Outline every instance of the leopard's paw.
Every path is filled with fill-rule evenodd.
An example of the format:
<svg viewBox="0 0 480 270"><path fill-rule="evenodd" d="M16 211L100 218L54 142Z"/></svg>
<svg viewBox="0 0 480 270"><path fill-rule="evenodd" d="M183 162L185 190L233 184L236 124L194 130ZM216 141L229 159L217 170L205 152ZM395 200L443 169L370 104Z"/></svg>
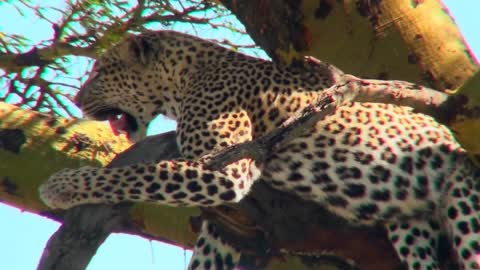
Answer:
<svg viewBox="0 0 480 270"><path fill-rule="evenodd" d="M82 175L81 171L88 171L91 167L84 167L80 169L64 169L50 176L48 180L39 187L39 195L41 200L49 207L54 209L58 208L63 209L67 209L82 203L81 198L81 190L80 183L85 183L85 179L79 179Z"/></svg>

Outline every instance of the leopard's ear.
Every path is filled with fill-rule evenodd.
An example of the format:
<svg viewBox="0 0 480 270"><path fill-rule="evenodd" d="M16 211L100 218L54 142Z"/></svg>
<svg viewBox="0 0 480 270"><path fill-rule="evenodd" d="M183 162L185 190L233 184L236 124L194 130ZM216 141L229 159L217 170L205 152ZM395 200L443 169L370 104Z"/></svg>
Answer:
<svg viewBox="0 0 480 270"><path fill-rule="evenodd" d="M128 46L129 58L134 62L138 63L142 65L147 65L154 59L155 55L155 51L151 43L152 41L146 37L142 36L135 36L133 35L127 38Z"/></svg>

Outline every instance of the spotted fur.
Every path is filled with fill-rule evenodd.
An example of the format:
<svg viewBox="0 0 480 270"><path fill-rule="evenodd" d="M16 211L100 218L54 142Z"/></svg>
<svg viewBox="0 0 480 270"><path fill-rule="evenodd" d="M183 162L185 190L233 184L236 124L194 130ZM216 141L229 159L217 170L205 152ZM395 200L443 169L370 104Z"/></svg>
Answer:
<svg viewBox="0 0 480 270"><path fill-rule="evenodd" d="M271 62L246 56L193 37L169 31L147 33L130 38L107 52L96 63L94 73L79 94L78 101L86 115L100 120L113 111L122 111L135 119L135 127L128 135L134 139L143 137L148 124L159 113L177 120L177 141L185 160L173 160L107 169L87 167L59 172L40 188L41 197L49 207L66 208L85 203L115 203L123 201L147 202L170 205L211 206L240 201L247 193L255 180L265 181L277 189L295 193L304 199L318 202L334 213L354 223L369 224L384 224L400 259L411 269L439 269L436 251L440 232L445 232L451 241L461 269L479 269L480 193L480 171L473 166L449 130L428 116L414 113L411 108L385 104L353 103L340 107L335 113L272 155L261 171L251 159L240 160L219 171L208 170L205 166L210 154L227 146L251 140L263 135L315 100L321 91L334 83L334 79L321 73L304 75L291 67L280 67ZM238 261L239 253L210 232L206 223L196 247L190 269L231 269ZM409 83L363 81L359 87L416 87ZM227 264L206 263L217 257ZM207 242L216 248L206 248Z"/></svg>
<svg viewBox="0 0 480 270"><path fill-rule="evenodd" d="M207 221L202 223L202 228L196 244L194 248L194 255L193 255L188 268L192 270L207 269L233 269L240 258L240 251L223 240L220 236L215 225Z"/></svg>

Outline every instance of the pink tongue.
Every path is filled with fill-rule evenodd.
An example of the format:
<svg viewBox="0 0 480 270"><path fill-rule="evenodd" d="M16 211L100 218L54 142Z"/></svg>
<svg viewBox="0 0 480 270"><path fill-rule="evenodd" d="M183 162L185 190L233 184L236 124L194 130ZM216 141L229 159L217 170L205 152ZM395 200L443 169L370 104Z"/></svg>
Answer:
<svg viewBox="0 0 480 270"><path fill-rule="evenodd" d="M121 114L121 115L118 119L117 117L113 115L108 117L108 120L113 133L117 136L124 133L127 133L128 128L128 124L127 119L125 114Z"/></svg>

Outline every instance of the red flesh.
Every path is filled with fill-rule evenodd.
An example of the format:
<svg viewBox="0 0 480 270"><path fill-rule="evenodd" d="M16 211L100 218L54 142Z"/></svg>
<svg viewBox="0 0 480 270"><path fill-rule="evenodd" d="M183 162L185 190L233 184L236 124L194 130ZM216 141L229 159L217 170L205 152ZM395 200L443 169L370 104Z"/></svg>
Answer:
<svg viewBox="0 0 480 270"><path fill-rule="evenodd" d="M117 136L121 134L126 134L128 130L129 126L128 125L127 118L125 114L121 114L120 117L116 118L118 117L114 115L108 117L108 120L113 133Z"/></svg>

